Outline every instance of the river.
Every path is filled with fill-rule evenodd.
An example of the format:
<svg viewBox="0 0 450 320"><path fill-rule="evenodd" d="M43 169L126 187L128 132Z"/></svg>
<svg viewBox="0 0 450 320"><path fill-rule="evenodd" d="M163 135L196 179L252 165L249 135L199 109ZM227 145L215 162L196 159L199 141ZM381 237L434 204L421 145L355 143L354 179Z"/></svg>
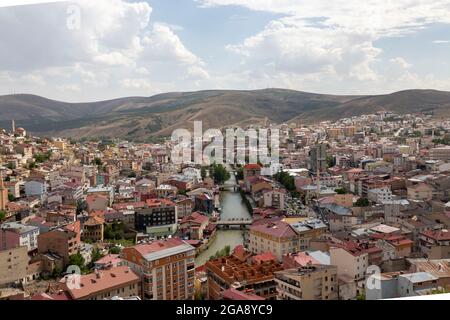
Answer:
<svg viewBox="0 0 450 320"><path fill-rule="evenodd" d="M239 229L231 229L229 230L217 230L216 238L209 248L201 253L195 260L196 266L200 266L207 262L211 256L228 245L233 249L237 245L243 244L244 238L244 231ZM243 202L239 192L222 191L220 195L220 202L222 210L221 217L222 219L227 220L234 218L240 218L249 219L251 216L246 206ZM225 184L236 184L236 178L230 167L226 168L230 171L231 175L230 179Z"/></svg>

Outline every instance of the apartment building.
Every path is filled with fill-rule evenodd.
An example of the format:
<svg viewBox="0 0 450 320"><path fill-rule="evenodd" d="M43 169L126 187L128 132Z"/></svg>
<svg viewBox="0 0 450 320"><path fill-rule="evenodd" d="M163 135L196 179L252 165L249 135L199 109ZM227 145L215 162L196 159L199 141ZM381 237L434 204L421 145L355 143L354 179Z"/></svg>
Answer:
<svg viewBox="0 0 450 320"><path fill-rule="evenodd" d="M431 200L433 196L433 188L429 185L425 183L420 183L415 185L409 186L407 188L407 198L413 200L420 200L424 201Z"/></svg>
<svg viewBox="0 0 450 320"><path fill-rule="evenodd" d="M96 272L89 274L80 276L80 286L72 288L72 286L63 285L63 287L68 293L73 300L108 300L114 297L123 298L128 298L140 296L140 277L127 266L118 266L107 269L97 270Z"/></svg>
<svg viewBox="0 0 450 320"><path fill-rule="evenodd" d="M152 236L166 236L171 235L177 230L177 207L175 203L167 199L148 199L143 208L136 209L135 216L135 224L136 230L147 233Z"/></svg>
<svg viewBox="0 0 450 320"><path fill-rule="evenodd" d="M393 196L391 189L388 187L385 187L381 188L377 188L368 190L367 195L368 200L379 204L383 204L384 203L392 200Z"/></svg>
<svg viewBox="0 0 450 320"><path fill-rule="evenodd" d="M299 237L294 227L287 223L282 221L273 221L275 222L270 222L254 224L249 227L248 238L248 249L255 254L261 254L269 251L275 255L280 262L282 259L283 255L300 251L300 246Z"/></svg>
<svg viewBox="0 0 450 320"><path fill-rule="evenodd" d="M37 240L40 232L39 227L26 225L20 223L14 222L8 222L10 223L5 223L0 226L0 250L6 250L22 246L26 246L29 252L35 250L38 246L38 242Z"/></svg>
<svg viewBox="0 0 450 320"><path fill-rule="evenodd" d="M15 283L22 280L22 279L26 278L29 258L28 257L28 249L25 245L7 250L0 250L0 286Z"/></svg>
<svg viewBox="0 0 450 320"><path fill-rule="evenodd" d="M369 259L368 254L364 249L360 248L352 243L347 243L343 244L335 244L330 247L330 261L331 265L337 266L338 276L346 276L356 281L361 281L365 279L366 272L369 265Z"/></svg>
<svg viewBox="0 0 450 320"><path fill-rule="evenodd" d="M298 235L299 245L299 249L302 251L310 249L310 242L311 240L319 238L323 233L327 231L327 226L320 219L310 218L305 220L304 220L289 224L294 228L294 229Z"/></svg>
<svg viewBox="0 0 450 320"><path fill-rule="evenodd" d="M275 272L275 280L277 284L277 300L334 300L338 299L338 284L337 267L328 265L310 265L307 266Z"/></svg>
<svg viewBox="0 0 450 320"><path fill-rule="evenodd" d="M418 235L419 241L420 251L427 255L428 258L433 259L450 259L450 232L446 229L442 230L430 230L422 232Z"/></svg>
<svg viewBox="0 0 450 320"><path fill-rule="evenodd" d="M170 238L172 239L159 240L144 244L140 244L123 250L121 256L125 264L141 276L142 292L142 296L144 300L192 300L194 296L194 276L195 268L194 264L195 252L195 248L178 238Z"/></svg>
<svg viewBox="0 0 450 320"><path fill-rule="evenodd" d="M63 260L64 264L67 265L69 261L70 256L79 252L80 245L81 241L80 236L80 222L78 221L69 225L49 231L38 236L38 252L43 254L47 253L51 253L59 255Z"/></svg>
<svg viewBox="0 0 450 320"><path fill-rule="evenodd" d="M83 232L82 234L83 240L90 240L94 242L102 242L104 238L104 226L105 220L102 218L98 216L92 216L84 223L83 228Z"/></svg>
<svg viewBox="0 0 450 320"><path fill-rule="evenodd" d="M430 159L434 160L449 161L450 161L450 146L447 146L443 147L439 147L430 149Z"/></svg>

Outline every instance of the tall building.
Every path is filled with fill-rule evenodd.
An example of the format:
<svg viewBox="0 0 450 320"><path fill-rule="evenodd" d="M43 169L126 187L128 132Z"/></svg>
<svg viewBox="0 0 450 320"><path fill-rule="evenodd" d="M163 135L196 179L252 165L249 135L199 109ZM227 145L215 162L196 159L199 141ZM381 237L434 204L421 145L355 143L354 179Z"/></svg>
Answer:
<svg viewBox="0 0 450 320"><path fill-rule="evenodd" d="M8 191L7 187L4 186L3 177L0 176L0 210L4 211L5 209L6 211L6 206L8 203L9 202L8 197Z"/></svg>
<svg viewBox="0 0 450 320"><path fill-rule="evenodd" d="M12 132L13 133L15 133L16 129L15 124L15 120L12 120L11 126Z"/></svg>
<svg viewBox="0 0 450 320"><path fill-rule="evenodd" d="M195 253L195 248L178 238L172 238L170 239L160 240L125 248L122 252L121 257L127 265L141 277L142 296L144 300L193 300L194 296L194 279L195 267L194 263Z"/></svg>
<svg viewBox="0 0 450 320"><path fill-rule="evenodd" d="M275 280L277 284L278 300L336 300L338 297L338 286L337 267L329 265L308 265L308 266L280 271L275 273Z"/></svg>
<svg viewBox="0 0 450 320"><path fill-rule="evenodd" d="M320 172L325 172L327 168L327 144L322 142L312 146L310 153L310 168L313 173Z"/></svg>

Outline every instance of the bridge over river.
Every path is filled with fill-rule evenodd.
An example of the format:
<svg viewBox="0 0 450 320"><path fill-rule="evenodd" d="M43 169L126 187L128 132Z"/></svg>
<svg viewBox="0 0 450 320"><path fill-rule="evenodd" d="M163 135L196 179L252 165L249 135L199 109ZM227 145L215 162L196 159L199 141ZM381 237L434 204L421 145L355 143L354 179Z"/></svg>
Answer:
<svg viewBox="0 0 450 320"><path fill-rule="evenodd" d="M210 256L214 255L218 251L224 249L228 244L232 249L236 246L244 243L244 230L238 230L244 228L252 223L252 217L242 199L240 194L235 175L231 167L227 166L227 169L230 173L230 179L224 183L224 189L221 189L220 200L222 211L219 219L216 223L218 228L216 238L206 251L202 252L195 260L197 266L202 265L208 261Z"/></svg>

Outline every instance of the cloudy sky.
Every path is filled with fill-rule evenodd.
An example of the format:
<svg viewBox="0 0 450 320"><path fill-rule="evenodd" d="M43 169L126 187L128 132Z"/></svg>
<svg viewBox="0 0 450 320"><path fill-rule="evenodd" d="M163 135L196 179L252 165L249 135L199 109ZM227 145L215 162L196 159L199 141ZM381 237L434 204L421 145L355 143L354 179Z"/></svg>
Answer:
<svg viewBox="0 0 450 320"><path fill-rule="evenodd" d="M85 0L7 7L19 1L0 0L0 94L21 93L32 93L67 101L88 101L128 96L148 96L162 92L210 89L257 89L275 87L322 93L345 94L375 94L415 88L450 89L450 0L226 0Z"/></svg>

